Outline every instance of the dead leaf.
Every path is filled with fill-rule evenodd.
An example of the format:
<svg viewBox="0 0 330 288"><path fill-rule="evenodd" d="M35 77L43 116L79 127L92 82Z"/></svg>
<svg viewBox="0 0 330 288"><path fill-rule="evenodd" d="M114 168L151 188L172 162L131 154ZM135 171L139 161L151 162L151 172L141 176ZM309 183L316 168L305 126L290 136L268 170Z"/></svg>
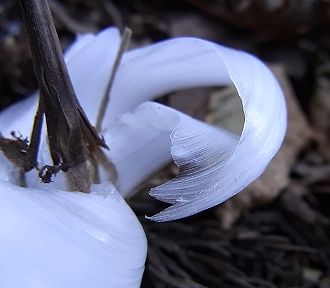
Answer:
<svg viewBox="0 0 330 288"><path fill-rule="evenodd" d="M312 98L310 108L311 123L315 127L318 134L318 138L317 139L320 146L320 150L324 153L321 153L330 161L329 141L330 142L330 91L330 80L329 76L330 70L330 61L318 68L317 75L315 93Z"/></svg>

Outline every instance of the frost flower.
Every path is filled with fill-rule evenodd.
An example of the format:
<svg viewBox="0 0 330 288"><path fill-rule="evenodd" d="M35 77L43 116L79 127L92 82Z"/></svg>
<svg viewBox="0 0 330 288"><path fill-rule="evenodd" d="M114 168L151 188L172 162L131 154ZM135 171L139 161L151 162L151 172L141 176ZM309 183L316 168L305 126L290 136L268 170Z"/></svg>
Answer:
<svg viewBox="0 0 330 288"><path fill-rule="evenodd" d="M173 159L180 169L176 178L150 191L150 195L172 206L149 218L155 221L167 221L189 216L221 203L236 194L258 177L264 170L281 145L286 130L286 109L283 94L277 82L269 70L256 57L196 38L177 38L126 53L116 76L102 133L111 150L107 154L116 165L119 177L115 186L124 197L129 196L135 187L167 162ZM146 253L146 239L138 220L104 174L100 185L94 185L91 194L65 192L66 184L63 175L58 175L54 183L48 185L39 183L34 171L27 174L27 188L21 188L15 185L15 169L3 158L0 162L0 287L139 287L143 272ZM95 123L103 92L106 87L121 37L116 29L109 28L96 35L82 35L65 55L69 71L79 100L91 122ZM235 135L223 129L210 126L173 109L150 101L157 97L176 90L187 88L225 85L235 85L242 102L245 119L242 135ZM0 131L7 137L13 129L25 136L30 134L33 118L37 105L37 97L32 97L0 113ZM45 140L39 158L40 166L51 163Z"/></svg>

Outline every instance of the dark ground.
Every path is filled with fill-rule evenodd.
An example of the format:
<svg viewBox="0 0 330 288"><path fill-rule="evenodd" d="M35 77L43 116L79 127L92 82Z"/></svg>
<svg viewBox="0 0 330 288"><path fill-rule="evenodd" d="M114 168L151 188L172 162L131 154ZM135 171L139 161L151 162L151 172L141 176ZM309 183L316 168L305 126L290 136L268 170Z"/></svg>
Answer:
<svg viewBox="0 0 330 288"><path fill-rule="evenodd" d="M51 6L64 49L71 42L76 32L92 32L113 24L122 28L126 25L133 30L134 43L148 43L179 35L203 37L224 44L252 52L264 60L278 63L285 67L296 96L315 135L298 154L295 164L291 167L290 182L277 198L266 205L248 210L231 228L223 229L214 208L185 220L161 224L146 221L143 216L159 211L159 204L151 200L142 193L131 204L142 221L149 240L149 254L142 287L231 287L235 288L246 287L288 287L330 288L330 202L329 125L330 113L323 104L316 110L315 95L323 92L325 101L329 102L330 49L330 1L284 1L221 0L203 1L199 0L105 1L70 0L66 1L52 0ZM0 0L0 109L28 95L37 88L32 66L16 0ZM172 169L168 168L156 175L140 191L145 191L157 181L165 180L172 176Z"/></svg>

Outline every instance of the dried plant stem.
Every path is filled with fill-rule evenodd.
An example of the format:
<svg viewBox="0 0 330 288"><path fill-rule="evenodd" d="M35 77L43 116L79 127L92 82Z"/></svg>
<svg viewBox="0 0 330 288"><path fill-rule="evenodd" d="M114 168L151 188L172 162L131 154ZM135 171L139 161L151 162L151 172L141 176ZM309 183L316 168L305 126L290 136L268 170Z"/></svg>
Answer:
<svg viewBox="0 0 330 288"><path fill-rule="evenodd" d="M127 49L131 38L132 32L129 28L125 28L122 37L120 45L114 62L109 80L104 91L104 92L96 122L96 131L101 132L102 123L104 119L106 111L110 101L110 95L113 84L116 74L121 62L123 55ZM97 150L93 155L91 162L94 172L94 183L100 183L100 177L99 168L98 164L102 165L105 170L109 173L110 178L112 182L116 182L117 176L117 171L115 166L106 156L102 150Z"/></svg>
<svg viewBox="0 0 330 288"><path fill-rule="evenodd" d="M43 117L45 112L42 97L39 96L39 102L37 111L34 120L33 129L31 135L31 139L28 151L29 158L30 162L37 166L37 158L39 149L41 133L43 122Z"/></svg>
<svg viewBox="0 0 330 288"><path fill-rule="evenodd" d="M37 167L37 160L44 115L46 119L49 148L53 165L46 165L39 170L39 176L45 184L52 181L52 176L61 171L66 172L68 177L71 190L76 191L89 192L91 184L91 175L87 166L87 160L90 160L95 169L95 181L99 180L97 164L101 164L109 173L112 180L116 179L116 170L114 165L106 156L101 147L108 149L104 139L98 136L96 129L92 126L87 117L77 98L66 66L58 37L47 0L20 0L20 4L24 22L29 41L35 73L40 88L38 109L35 118L30 142L12 132L13 139L4 138L0 133L0 148L6 157L22 171L26 172ZM126 49L131 35L131 31L126 28L109 82L105 90L105 94L102 104L98 122L100 128L109 100L109 95L116 72L119 66L122 55ZM24 177L18 181L25 186Z"/></svg>
<svg viewBox="0 0 330 288"><path fill-rule="evenodd" d="M19 168L17 174L18 174L17 177L17 185L21 187L27 187L26 178L25 171Z"/></svg>
<svg viewBox="0 0 330 288"><path fill-rule="evenodd" d="M44 183L51 182L51 177L59 171L68 171L70 183L72 190L88 192L91 184L89 174L87 167L87 157L91 155L95 151L100 150L100 146L107 148L104 140L99 137L95 129L90 123L77 99L65 62L48 3L46 0L20 0L21 9L30 44L33 62L36 75L40 90L40 99L39 108L35 118L34 128L32 133L31 142L28 148L29 158L32 164L36 163L38 149L42 124L43 113L46 118L48 136L50 151L54 166L45 165L40 171L39 175Z"/></svg>
<svg viewBox="0 0 330 288"><path fill-rule="evenodd" d="M101 103L96 123L96 128L99 133L101 130L102 123L104 119L107 107L108 107L110 100L110 94L116 74L117 71L120 65L123 55L127 49L131 38L132 32L130 29L126 28L125 29L123 33L121 42L116 57L111 73L110 78L105 89L103 97Z"/></svg>

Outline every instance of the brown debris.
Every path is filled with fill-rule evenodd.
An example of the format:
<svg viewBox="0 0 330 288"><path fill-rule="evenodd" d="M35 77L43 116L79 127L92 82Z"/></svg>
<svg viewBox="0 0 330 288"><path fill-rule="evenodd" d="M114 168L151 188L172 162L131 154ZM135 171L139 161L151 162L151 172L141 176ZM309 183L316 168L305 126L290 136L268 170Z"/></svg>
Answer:
<svg viewBox="0 0 330 288"><path fill-rule="evenodd" d="M309 109L312 124L316 128L317 138L320 145L323 153L327 158L330 162L330 152L329 148L330 142L330 61L328 58L327 61L317 69L317 73L318 77L316 81L315 93L313 95Z"/></svg>
<svg viewBox="0 0 330 288"><path fill-rule="evenodd" d="M316 26L326 25L329 20L329 12L330 6L329 2L325 0L299 1L281 0L277 1L263 0L259 1L247 0L227 0L229 1L219 0L206 1L200 0L185 0L209 15L231 24L231 25L245 29L249 29L261 37L268 40L273 39L283 39L307 33Z"/></svg>
<svg viewBox="0 0 330 288"><path fill-rule="evenodd" d="M205 118L207 114L207 109L209 105L210 98L210 94L211 88L195 88L193 89L188 89L174 93L169 98L168 105L193 117L201 120Z"/></svg>

